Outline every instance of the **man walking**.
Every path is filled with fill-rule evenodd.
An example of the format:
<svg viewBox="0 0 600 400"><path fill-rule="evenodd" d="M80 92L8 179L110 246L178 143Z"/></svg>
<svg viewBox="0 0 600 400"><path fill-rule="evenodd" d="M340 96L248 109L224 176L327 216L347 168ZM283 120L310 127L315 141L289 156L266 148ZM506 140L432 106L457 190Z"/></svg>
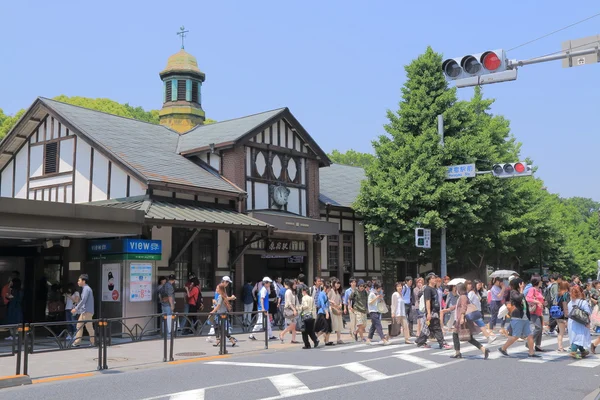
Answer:
<svg viewBox="0 0 600 400"><path fill-rule="evenodd" d="M350 287L345 292L343 298L344 314L349 314L350 321L349 332L353 335L356 329L356 315L352 312L349 313L349 309L348 302L351 295L356 289L356 280L353 276L350 279Z"/></svg>
<svg viewBox="0 0 600 400"><path fill-rule="evenodd" d="M269 295L270 287L272 280L268 277L264 277L262 282L262 286L259 292L258 297L258 311L260 312L257 317L257 321L249 338L252 340L257 340L253 333L261 331L263 328L267 328L269 340L275 338L272 332L272 329L268 314L269 308ZM268 311L265 316L264 311Z"/></svg>
<svg viewBox="0 0 600 400"><path fill-rule="evenodd" d="M174 286L176 279L175 275L171 274L168 278L167 282L163 285L159 293L161 300L161 305L163 314L166 314L167 330L168 338L171 334L172 325L171 316L175 306L175 302L174 297L175 291Z"/></svg>
<svg viewBox="0 0 600 400"><path fill-rule="evenodd" d="M426 322L429 329L424 329L416 341L417 346L427 348L431 347L426 343L430 334L426 333L429 330L438 342L441 349L449 349L452 347L444 343L444 338L441 326L440 315L440 301L436 287L438 278L433 274L431 274L426 277L426 282L427 286L425 287L423 297L424 295Z"/></svg>
<svg viewBox="0 0 600 400"><path fill-rule="evenodd" d="M242 294L242 299L244 306L244 311L245 313L243 319L243 326L250 326L252 319L252 314L251 314L253 310L254 300L252 293L253 287L250 279L246 279L246 283L243 287Z"/></svg>
<svg viewBox="0 0 600 400"><path fill-rule="evenodd" d="M407 276L401 293L404 303L406 316L405 317L408 322L409 330L409 335L414 337L413 330L413 319L411 315L412 291L413 278L411 276Z"/></svg>
<svg viewBox="0 0 600 400"><path fill-rule="evenodd" d="M88 285L89 278L87 274L81 274L78 280L78 286L82 288L81 299L79 302L71 311L72 315L80 314L77 325L76 338L71 347L79 347L82 339L84 325L88 332L90 339L90 343L93 347L95 343L95 334L93 324L91 321L93 319L94 311L94 298L92 290Z"/></svg>

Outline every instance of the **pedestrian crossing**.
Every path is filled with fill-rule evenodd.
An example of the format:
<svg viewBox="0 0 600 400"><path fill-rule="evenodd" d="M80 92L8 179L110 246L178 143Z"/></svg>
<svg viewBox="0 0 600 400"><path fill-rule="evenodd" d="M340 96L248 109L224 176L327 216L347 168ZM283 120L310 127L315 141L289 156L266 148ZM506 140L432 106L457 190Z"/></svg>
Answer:
<svg viewBox="0 0 600 400"><path fill-rule="evenodd" d="M391 355L396 358L416 364L423 368L430 368L438 363L421 357L414 356L413 354L422 353L424 355L447 358L455 354L454 349L446 350L439 350L437 342L431 343L433 348L426 348L418 347L414 344L405 344L403 339L392 339L387 347L376 343L370 346L364 343L347 345L339 345L329 348L322 349L321 352L344 352L362 354L372 354ZM582 360L573 360L568 352L559 352L555 350L539 353L540 358L529 358L525 342L517 341L508 350L510 358L514 358L519 362L534 364L544 364L549 362L564 361L568 366L584 368L595 368L600 366L600 356L591 355ZM497 340L491 344L487 344L485 338L481 337L476 338L490 351L488 360L507 358L497 350L506 342L506 338L498 336ZM464 341L461 345L461 353L464 358L477 357L482 357L482 351ZM549 349L557 347L557 337L543 339L540 347ZM445 335L444 339L452 345L452 335ZM568 338L564 338L563 345L565 349L569 348Z"/></svg>

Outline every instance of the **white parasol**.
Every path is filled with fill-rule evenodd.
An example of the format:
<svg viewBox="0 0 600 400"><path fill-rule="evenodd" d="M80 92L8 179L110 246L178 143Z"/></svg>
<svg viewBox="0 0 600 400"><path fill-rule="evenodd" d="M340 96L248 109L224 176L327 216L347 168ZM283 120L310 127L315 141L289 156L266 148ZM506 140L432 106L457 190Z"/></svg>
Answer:
<svg viewBox="0 0 600 400"><path fill-rule="evenodd" d="M511 275L516 274L517 274L515 271L511 270L496 270L498 271L494 271L490 276L492 278L497 278L495 277L506 279L504 278L509 278Z"/></svg>
<svg viewBox="0 0 600 400"><path fill-rule="evenodd" d="M453 286L457 285L461 283L465 283L466 281L466 279L462 278L455 278L453 279L447 283L447 285L452 286Z"/></svg>

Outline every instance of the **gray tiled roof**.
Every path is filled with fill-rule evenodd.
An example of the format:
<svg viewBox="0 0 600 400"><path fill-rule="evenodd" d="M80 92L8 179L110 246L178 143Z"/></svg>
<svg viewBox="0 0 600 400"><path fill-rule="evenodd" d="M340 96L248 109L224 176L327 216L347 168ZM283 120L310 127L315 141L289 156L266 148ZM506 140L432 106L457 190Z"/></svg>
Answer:
<svg viewBox="0 0 600 400"><path fill-rule="evenodd" d="M235 119L199 126L186 133L180 137L178 149L178 153L190 151L199 148L206 147L210 145L235 141L267 121L286 110L286 107L269 111Z"/></svg>
<svg viewBox="0 0 600 400"><path fill-rule="evenodd" d="M273 227L265 222L220 205L196 202L176 199L160 198L150 198L146 196L137 196L128 198L96 202L89 204L101 206L124 209L144 210L146 214L146 219L155 223L179 223L198 224L198 226L208 225L215 228L243 230L261 230L265 231Z"/></svg>
<svg viewBox="0 0 600 400"><path fill-rule="evenodd" d="M84 135L97 143L99 147L113 154L116 158L148 180L164 182L238 193L242 191L218 175L205 169L177 153L179 134L163 126L130 119L67 104L44 98L40 98L41 102L70 123Z"/></svg>
<svg viewBox="0 0 600 400"><path fill-rule="evenodd" d="M328 167L320 168L319 172L320 180L320 201L326 204L328 203L335 206L348 207L352 207L360 192L361 181L366 179L364 168L343 165L339 164L333 164Z"/></svg>

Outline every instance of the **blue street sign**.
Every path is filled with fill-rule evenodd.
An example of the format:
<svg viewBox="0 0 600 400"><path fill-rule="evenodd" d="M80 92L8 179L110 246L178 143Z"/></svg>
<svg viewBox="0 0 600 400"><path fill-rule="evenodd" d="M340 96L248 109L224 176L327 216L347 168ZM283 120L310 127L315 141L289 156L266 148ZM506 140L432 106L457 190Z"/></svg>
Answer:
<svg viewBox="0 0 600 400"><path fill-rule="evenodd" d="M160 240L154 240L132 239L124 239L124 252L127 253L152 254L162 254L162 244Z"/></svg>
<svg viewBox="0 0 600 400"><path fill-rule="evenodd" d="M445 167L447 168L446 179L472 178L476 176L475 164L466 164L462 165L457 165Z"/></svg>

